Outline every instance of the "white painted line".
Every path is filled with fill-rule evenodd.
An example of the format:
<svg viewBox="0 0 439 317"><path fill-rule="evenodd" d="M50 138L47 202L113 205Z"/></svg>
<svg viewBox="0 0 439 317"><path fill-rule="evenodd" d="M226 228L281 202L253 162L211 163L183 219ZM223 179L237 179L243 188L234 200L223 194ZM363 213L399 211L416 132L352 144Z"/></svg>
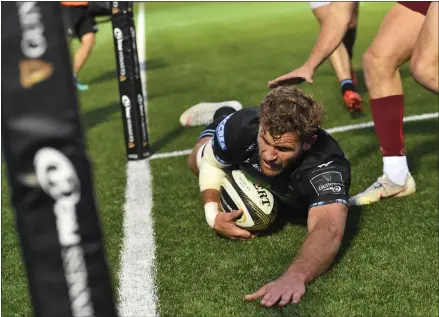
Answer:
<svg viewBox="0 0 439 317"><path fill-rule="evenodd" d="M153 227L152 210L153 203L152 196L152 178L149 160L141 160L139 161L129 161L127 165L127 185L125 193L124 218L123 227L124 234L121 255L121 267L119 277L119 316L124 317L155 317L159 316L157 309L158 298L155 283L155 243ZM143 3L140 3L138 21L138 49L144 46L145 37L144 11ZM139 63L145 62L145 53L144 49L139 57Z"/></svg>
<svg viewBox="0 0 439 317"><path fill-rule="evenodd" d="M155 286L155 242L153 228L153 221L151 213L152 209L152 180L149 162L146 160L128 162L127 177L127 185L125 195L126 201L124 207L124 225L123 223L124 234L121 259L121 266L119 280L119 313L121 317L127 317L138 316L147 317L158 316L157 307L157 290Z"/></svg>
<svg viewBox="0 0 439 317"><path fill-rule="evenodd" d="M334 133L362 129L374 126L373 120L365 123L350 125L337 127L326 129L327 132L331 134ZM192 149L187 149L185 150L181 150L173 152L160 153L152 155L149 159L150 160L167 158L187 155L191 153ZM435 118L439 118L439 113L437 112L435 113L429 113L418 115L414 115L402 118L405 123L406 122L424 120Z"/></svg>
<svg viewBox="0 0 439 317"><path fill-rule="evenodd" d="M345 132L346 131L362 129L374 126L373 120L369 122L358 124L331 128L326 130L329 133ZM438 112L434 113L430 113L405 117L403 119L404 122L415 121L424 120L433 118L437 118L439 114Z"/></svg>
<svg viewBox="0 0 439 317"><path fill-rule="evenodd" d="M186 149L188 150L176 151L174 152L160 153L152 155L149 159L150 160L165 158L188 155L191 153L192 149Z"/></svg>

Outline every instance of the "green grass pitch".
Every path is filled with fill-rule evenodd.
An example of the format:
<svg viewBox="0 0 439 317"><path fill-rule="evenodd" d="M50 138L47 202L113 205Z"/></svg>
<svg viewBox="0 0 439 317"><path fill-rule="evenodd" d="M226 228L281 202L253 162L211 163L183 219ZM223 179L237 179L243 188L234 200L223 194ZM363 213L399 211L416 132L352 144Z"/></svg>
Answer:
<svg viewBox="0 0 439 317"><path fill-rule="evenodd" d="M157 259L158 306L161 317L194 316L213 317L280 316L345 317L438 316L438 208L438 119L407 123L404 126L409 165L417 184L417 193L411 197L387 200L367 207L351 209L344 243L336 262L329 272L308 286L306 294L299 305L266 309L253 302L244 302L243 297L281 274L289 265L306 234L306 226L290 223L275 234L245 242L231 241L214 236L205 222L196 180L186 168L186 156L151 161L153 180L153 212ZM257 105L267 91L267 81L300 65L307 57L319 28L307 3L147 3L146 8L147 81L149 126L151 142L160 153L191 148L202 128L180 129L178 119L181 112L189 106L202 101L238 100L245 106ZM118 285L119 262L123 235L122 226L124 197L126 182L126 164L115 70L115 61L111 28L108 24L100 24L96 48L79 79L90 85L90 90L79 95L90 156L94 167L95 190L106 239L106 246L115 284ZM327 117L324 128L370 121L371 117L361 69L361 55L370 43L391 3L362 3L360 7L359 26L353 61L360 80L360 90L365 100L366 117L354 121L344 109L336 78L328 64L322 65L316 73L313 85L302 85L326 106ZM31 315L26 279L18 245L13 212L9 203L5 167L2 163L2 264L1 314L8 317ZM334 134L352 163L352 195L370 186L383 171L374 129L370 128L351 132ZM437 97L417 85L412 78L406 64L401 70L405 94L405 116L438 111Z"/></svg>

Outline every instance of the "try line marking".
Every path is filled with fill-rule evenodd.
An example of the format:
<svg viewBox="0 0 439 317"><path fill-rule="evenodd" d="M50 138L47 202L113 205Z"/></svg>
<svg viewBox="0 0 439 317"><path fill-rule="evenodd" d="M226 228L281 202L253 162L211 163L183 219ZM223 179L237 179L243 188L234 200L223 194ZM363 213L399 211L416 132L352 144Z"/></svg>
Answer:
<svg viewBox="0 0 439 317"><path fill-rule="evenodd" d="M363 123L343 126L326 129L327 132L331 134L333 133L349 131L354 130L363 129L374 126L373 120L369 122ZM150 157L149 160L159 159L189 155L193 149L187 149L178 151L162 153L155 154ZM439 118L439 112L429 113L419 115L415 115L404 117L402 121L406 122L424 120L435 118Z"/></svg>
<svg viewBox="0 0 439 317"><path fill-rule="evenodd" d="M127 183L125 193L125 198L123 228L123 242L121 256L119 278L119 316L124 317L154 317L159 316L157 309L158 298L155 280L155 241L153 227L152 208L153 204L152 195L152 179L149 161L145 159L137 161L127 161ZM138 49L139 61L141 68L142 87L146 106L146 77L145 72L146 64L145 37L145 14L144 3L140 1L139 6L137 23L138 27L137 45Z"/></svg>

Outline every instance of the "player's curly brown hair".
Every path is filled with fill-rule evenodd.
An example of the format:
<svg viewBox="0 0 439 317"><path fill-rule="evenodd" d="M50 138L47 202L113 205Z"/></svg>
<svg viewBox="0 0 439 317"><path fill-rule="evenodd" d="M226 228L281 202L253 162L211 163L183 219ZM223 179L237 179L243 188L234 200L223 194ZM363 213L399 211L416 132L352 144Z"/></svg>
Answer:
<svg viewBox="0 0 439 317"><path fill-rule="evenodd" d="M295 132L302 142L307 140L316 130L323 120L324 114L323 107L315 101L311 95L294 86L280 86L270 91L261 102L259 106L259 119L263 129L267 132L275 139L279 138L283 134L287 132Z"/></svg>

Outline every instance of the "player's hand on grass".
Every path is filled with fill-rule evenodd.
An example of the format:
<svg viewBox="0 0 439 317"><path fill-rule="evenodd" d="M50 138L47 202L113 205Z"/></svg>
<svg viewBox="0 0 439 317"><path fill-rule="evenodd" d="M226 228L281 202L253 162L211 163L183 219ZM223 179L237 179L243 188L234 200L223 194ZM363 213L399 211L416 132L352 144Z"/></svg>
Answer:
<svg viewBox="0 0 439 317"><path fill-rule="evenodd" d="M214 224L214 230L219 234L228 238L233 239L250 239L254 237L250 232L241 228L236 225L235 220L242 216L242 210L236 210L238 211L226 212L219 212L216 217Z"/></svg>
<svg viewBox="0 0 439 317"><path fill-rule="evenodd" d="M268 82L269 89L270 88L275 88L282 85L292 85L299 84L305 81L309 83L313 83L313 79L312 79L314 72L314 70L310 67L306 65L303 65L303 66L292 71L275 79Z"/></svg>
<svg viewBox="0 0 439 317"><path fill-rule="evenodd" d="M305 287L304 280L298 275L286 275L284 274L276 280L268 283L254 293L246 295L244 299L249 301L252 300L261 299L260 304L266 307L270 307L278 303L279 306L284 306L291 302L295 304L299 303L300 299L305 293Z"/></svg>

